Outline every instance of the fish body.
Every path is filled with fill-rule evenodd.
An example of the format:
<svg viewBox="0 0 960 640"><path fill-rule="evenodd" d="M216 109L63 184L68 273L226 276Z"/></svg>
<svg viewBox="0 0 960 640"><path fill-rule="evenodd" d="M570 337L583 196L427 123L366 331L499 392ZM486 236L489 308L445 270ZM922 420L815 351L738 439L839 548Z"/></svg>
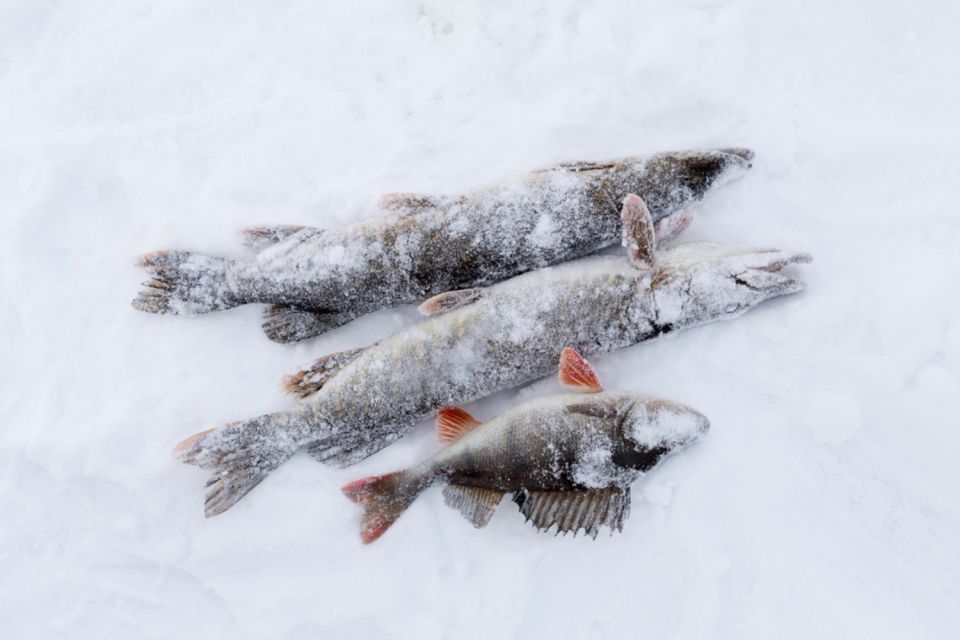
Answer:
<svg viewBox="0 0 960 640"><path fill-rule="evenodd" d="M699 152L675 152L596 163L568 163L453 198L396 194L386 197L385 207L395 213L338 230L286 227L254 230L256 241L262 248L255 261L247 263L182 251L163 251L145 256L140 263L153 276L132 305L147 312L185 314L215 311L249 303L270 303L263 325L269 336L279 342L309 338L371 311L420 300L445 291L485 286L528 271L584 256L619 241L621 232L620 205L628 192L642 195L655 222L697 201L720 177L748 167L752 153L741 148Z"/></svg>
<svg viewBox="0 0 960 640"><path fill-rule="evenodd" d="M619 531L630 509L629 485L667 456L696 442L709 428L709 420L699 412L678 403L631 393L601 391L553 396L527 402L483 424L459 409L445 409L438 413L438 434L454 443L426 461L407 470L351 482L342 491L365 509L360 537L368 544L380 536L427 486L445 482L444 499L478 527L486 525L504 494L510 494L537 529L556 527L557 533L584 530L594 538L602 524ZM564 348L561 357L561 380L564 380L564 361L570 361L595 380L592 368L574 349Z"/></svg>
<svg viewBox="0 0 960 640"><path fill-rule="evenodd" d="M801 291L804 284L780 271L786 265L811 259L806 254L772 250L736 249L708 243L695 243L656 252L656 268L645 272L634 268L621 256L598 256L520 276L484 290L473 302L426 320L356 354L312 389L313 396L292 411L275 413L193 436L177 449L182 460L215 470L207 498L207 515L214 515L228 508L299 448L307 446L312 456L324 461L346 466L367 457L406 433L414 424L438 408L457 405L548 375L553 369L564 345L587 354L603 353L700 324L738 316L766 299ZM306 382L310 377L302 373L292 386Z"/></svg>

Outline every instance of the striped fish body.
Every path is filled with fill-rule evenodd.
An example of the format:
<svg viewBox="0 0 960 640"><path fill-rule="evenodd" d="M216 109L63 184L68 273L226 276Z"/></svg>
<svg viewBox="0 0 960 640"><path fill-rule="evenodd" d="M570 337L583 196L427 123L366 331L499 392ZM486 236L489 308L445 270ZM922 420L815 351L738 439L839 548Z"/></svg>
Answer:
<svg viewBox="0 0 960 640"><path fill-rule="evenodd" d="M443 450L428 463L435 473L452 484L472 486L504 492L589 490L617 487L624 489L641 473L653 468L663 457L693 443L709 426L707 419L700 413L679 404L628 393L603 392L596 394L569 394L526 403L484 424Z"/></svg>

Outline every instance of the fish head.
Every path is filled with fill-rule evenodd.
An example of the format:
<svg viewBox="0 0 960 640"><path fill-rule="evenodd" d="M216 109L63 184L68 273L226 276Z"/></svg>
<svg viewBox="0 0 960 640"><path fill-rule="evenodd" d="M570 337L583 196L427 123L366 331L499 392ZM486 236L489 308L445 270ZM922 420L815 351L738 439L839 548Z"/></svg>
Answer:
<svg viewBox="0 0 960 640"><path fill-rule="evenodd" d="M610 182L618 204L630 193L640 194L656 221L701 199L710 188L737 178L750 168L754 152L740 148L727 148L701 151L669 152L629 159L620 166L621 170L614 172Z"/></svg>
<svg viewBox="0 0 960 640"><path fill-rule="evenodd" d="M710 423L706 416L695 410L682 404L667 400L635 396L629 406L629 410L623 418L622 437L627 449L618 461L621 465L641 470L647 470L656 464L663 456L686 447L698 441L709 429Z"/></svg>
<svg viewBox="0 0 960 640"><path fill-rule="evenodd" d="M804 287L804 282L782 271L787 265L811 262L810 254L772 249L741 249L708 243L693 243L679 246L657 254L658 266L651 272L645 294L656 325L662 332L739 315L765 300L800 292Z"/></svg>

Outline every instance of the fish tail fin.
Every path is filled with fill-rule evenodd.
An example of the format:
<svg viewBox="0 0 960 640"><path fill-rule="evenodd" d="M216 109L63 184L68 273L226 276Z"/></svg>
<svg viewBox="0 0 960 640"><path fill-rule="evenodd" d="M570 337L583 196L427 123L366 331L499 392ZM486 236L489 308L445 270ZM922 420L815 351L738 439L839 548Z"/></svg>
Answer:
<svg viewBox="0 0 960 640"><path fill-rule="evenodd" d="M187 438L175 447L174 456L183 462L214 470L207 483L208 491L205 503L205 516L211 517L226 511L261 482L265 477L293 455L300 446L286 428L294 415L287 412L278 412L204 431Z"/></svg>
<svg viewBox="0 0 960 640"><path fill-rule="evenodd" d="M239 263L233 260L184 251L164 250L144 255L139 260L138 265L146 270L151 278L143 283L144 288L132 302L133 308L150 313L183 315L221 310L237 306L243 302L236 292L237 281L234 272Z"/></svg>
<svg viewBox="0 0 960 640"><path fill-rule="evenodd" d="M356 314L348 312L324 312L283 305L273 305L266 308L263 316L262 327L268 338L274 342L285 343L295 342L311 338L343 325L355 318Z"/></svg>
<svg viewBox="0 0 960 640"><path fill-rule="evenodd" d="M405 470L383 475L369 477L354 481L342 487L342 491L347 498L363 507L364 511L361 522L361 538L364 544L368 544L379 538L432 482L432 476L413 470Z"/></svg>

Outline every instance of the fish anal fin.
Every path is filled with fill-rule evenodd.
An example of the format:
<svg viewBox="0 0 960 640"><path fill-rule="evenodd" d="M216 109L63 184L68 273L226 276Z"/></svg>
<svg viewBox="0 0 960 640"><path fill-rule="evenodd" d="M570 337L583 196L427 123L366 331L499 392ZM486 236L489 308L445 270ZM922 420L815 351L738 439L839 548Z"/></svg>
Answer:
<svg viewBox="0 0 960 640"><path fill-rule="evenodd" d="M585 393L594 393L602 391L603 387L595 371L588 361L573 348L567 347L562 350L558 370L558 375L561 383L572 390Z"/></svg>
<svg viewBox="0 0 960 640"><path fill-rule="evenodd" d="M397 192L383 194L379 201L379 207L383 210L402 215L415 213L426 209L439 207L449 201L449 198L435 195Z"/></svg>
<svg viewBox="0 0 960 640"><path fill-rule="evenodd" d="M601 526L607 526L612 531L622 531L623 523L630 513L630 488L609 487L601 489L590 489L566 491L535 491L521 490L516 492L513 499L519 506L521 512L534 527L541 531L545 531L556 525L555 534L572 532L575 536L580 530L595 539Z"/></svg>
<svg viewBox="0 0 960 640"><path fill-rule="evenodd" d="M464 410L456 407L449 408L443 408L437 411L436 421L437 439L439 442L446 443L454 442L477 427L482 423Z"/></svg>
<svg viewBox="0 0 960 640"><path fill-rule="evenodd" d="M502 491L458 484L450 484L445 487L442 493L446 504L460 512L475 528L481 528L487 525L504 494Z"/></svg>
<svg viewBox="0 0 960 640"><path fill-rule="evenodd" d="M479 299L484 295L484 288L471 288L444 292L436 295L428 299L418 307L418 311L425 316L433 316L448 312L467 305Z"/></svg>
<svg viewBox="0 0 960 640"><path fill-rule="evenodd" d="M322 356L313 362L311 366L297 373L287 377L284 381L285 390L292 395L306 397L318 391L345 366L355 359L367 347L359 347L329 354Z"/></svg>
<svg viewBox="0 0 960 640"><path fill-rule="evenodd" d="M264 332L270 340L280 343L291 343L311 338L346 324L356 318L360 313L352 311L341 312L312 310L288 305L271 305L266 308L263 315L262 326Z"/></svg>
<svg viewBox="0 0 960 640"><path fill-rule="evenodd" d="M622 233L622 244L627 250L628 255L633 265L639 269L648 270L653 268L655 261L655 248L656 242L654 228L651 214L645 203L638 195L631 193L625 198L621 211Z"/></svg>

